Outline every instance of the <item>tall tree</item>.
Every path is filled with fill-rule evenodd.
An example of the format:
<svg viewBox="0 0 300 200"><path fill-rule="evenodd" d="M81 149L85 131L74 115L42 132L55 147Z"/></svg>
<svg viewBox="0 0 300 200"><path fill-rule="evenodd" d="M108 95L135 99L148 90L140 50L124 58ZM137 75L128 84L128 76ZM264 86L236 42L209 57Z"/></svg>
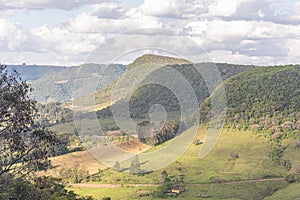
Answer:
<svg viewBox="0 0 300 200"><path fill-rule="evenodd" d="M50 131L37 126L34 121L34 115L36 111L35 106L36 102L30 99L28 93L32 90L28 84L21 80L20 75L15 71L9 70L5 65L0 65L0 177L5 174L9 174L15 177L21 177L38 168L40 164L46 161L54 149L55 145L59 144L56 134Z"/></svg>

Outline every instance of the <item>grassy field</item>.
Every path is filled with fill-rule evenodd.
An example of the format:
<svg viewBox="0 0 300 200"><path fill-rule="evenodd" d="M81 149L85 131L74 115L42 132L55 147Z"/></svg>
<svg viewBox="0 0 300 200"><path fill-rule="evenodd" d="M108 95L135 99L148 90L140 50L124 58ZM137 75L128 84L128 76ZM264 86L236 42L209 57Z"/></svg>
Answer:
<svg viewBox="0 0 300 200"><path fill-rule="evenodd" d="M249 183L221 184L212 184L190 185L186 186L186 191L175 198L178 199L187 200L192 199L229 199L233 200L244 199L249 199L262 200L266 196L271 195L277 190L285 188L288 184L284 181L267 181L265 182ZM143 190L154 191L157 189L154 187L136 187L128 186L124 185L124 187L118 188L81 188L73 187L69 188L79 194L85 196L93 196L96 200L100 200L104 197L110 197L114 200L135 199L142 199L147 200L154 199L158 200L163 198L149 197L139 197L136 195L138 191Z"/></svg>
<svg viewBox="0 0 300 200"><path fill-rule="evenodd" d="M270 197L268 197L264 200L295 200L299 200L300 198L300 183L295 183L290 185L285 189L283 189L278 191Z"/></svg>
<svg viewBox="0 0 300 200"><path fill-rule="evenodd" d="M178 178L183 175L187 190L176 198L180 199L201 199L201 195L209 195L213 199L262 199L262 197L269 196L279 189L278 196L281 190L287 187L288 183L283 180L272 180L261 182L258 180L269 178L283 177L289 172L285 169L274 166L268 155L270 147L267 141L260 137L246 131L234 131L224 130L218 142L213 150L207 157L200 159L198 155L201 145L192 144L186 152L174 163L160 170L141 176L134 175L132 176L127 172L119 172L111 169L103 170L99 176L99 183L115 183L119 184L138 183L150 183L159 184L161 177L161 172L166 169L171 179ZM71 188L81 195L90 195L98 199L109 196L113 199L132 199L135 192L145 188L137 187L124 187L120 188ZM225 182L234 182L231 184L214 184L210 181L213 176ZM201 128L198 133L196 139L203 140L206 128ZM237 159L232 159L231 154L239 154ZM162 147L158 146L148 151L152 151ZM140 199L153 199L153 197L144 197ZM291 148L289 156L295 152ZM147 189L156 190L153 187ZM259 181L250 181L255 179ZM247 182L238 182L243 180Z"/></svg>
<svg viewBox="0 0 300 200"><path fill-rule="evenodd" d="M196 145L192 144L188 150L174 163L164 169L172 176L181 175L185 175L185 181L189 183L207 183L211 177L218 177L223 180L229 181L230 180L241 180L256 179L268 177L283 177L287 172L286 170L275 166L269 158L268 156L269 150L269 145L267 142L250 132L246 132L230 131L224 130L218 142L212 151L208 156L202 159L199 158L199 151L202 145ZM144 176L145 177L155 177L159 178L162 170L160 170ZM205 130L203 127L199 132L197 137L203 141ZM231 154L238 154L239 158L235 159L236 160L231 159Z"/></svg>
<svg viewBox="0 0 300 200"><path fill-rule="evenodd" d="M112 200L120 200L133 199L137 198L136 196L136 192L140 190L155 190L155 187L135 187L127 186L129 187L124 186L126 187L116 188L78 188L74 187L68 188L74 191L76 193L81 195L82 196L91 196L95 199L97 200L101 200L104 197L111 197ZM152 197L144 197L140 199L150 200L154 198Z"/></svg>

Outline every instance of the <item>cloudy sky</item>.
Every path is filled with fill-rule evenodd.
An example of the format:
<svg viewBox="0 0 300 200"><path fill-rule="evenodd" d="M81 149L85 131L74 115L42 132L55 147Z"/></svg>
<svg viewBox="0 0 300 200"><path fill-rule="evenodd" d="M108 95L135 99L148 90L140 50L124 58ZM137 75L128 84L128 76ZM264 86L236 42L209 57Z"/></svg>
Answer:
<svg viewBox="0 0 300 200"><path fill-rule="evenodd" d="M296 0L109 0L0 0L0 63L11 64L19 64L24 62L28 64L37 64L74 65L84 63L91 52L105 44L110 39L133 30L144 29L167 30L177 35L191 39L205 50L212 61L219 62L267 65L274 64L300 63L300 1ZM151 41L160 42L161 36L155 31L144 33L139 34L151 35ZM106 53L110 53L113 49L108 48ZM133 42L128 41L128 45Z"/></svg>

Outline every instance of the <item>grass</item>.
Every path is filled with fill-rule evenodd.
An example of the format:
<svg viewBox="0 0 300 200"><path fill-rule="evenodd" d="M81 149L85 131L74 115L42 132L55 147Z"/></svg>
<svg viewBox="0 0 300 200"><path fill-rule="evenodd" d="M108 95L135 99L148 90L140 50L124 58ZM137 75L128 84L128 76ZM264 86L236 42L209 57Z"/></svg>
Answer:
<svg viewBox="0 0 300 200"><path fill-rule="evenodd" d="M211 177L218 177L223 180L228 181L244 180L274 177L284 177L287 172L285 169L275 166L268 156L270 145L264 141L264 139L258 137L249 132L228 131L224 130L218 142L212 151L207 157L200 159L198 156L201 145L196 146L193 143L189 148L177 161L166 167L157 171L137 177L130 177L129 173L125 172L120 172L110 169L104 171L101 175L101 182L112 182L116 180L123 182L126 180L136 181L139 183L158 183L160 180L162 170L166 170L170 176L185 175L184 181L190 183L208 183ZM239 158L235 160L230 160L230 153L235 153L239 155ZM197 137L201 139L204 137L204 129L201 129ZM151 152L162 147L158 146L150 150ZM90 165L89 163L85 163L86 166Z"/></svg>
<svg viewBox="0 0 300 200"><path fill-rule="evenodd" d="M284 188L287 186L287 182L283 181L266 181L268 182L248 183L239 183L230 185L216 184L207 184L199 186L190 186L186 187L186 191L180 195L178 199L201 199L201 195L208 195L212 199L253 199L258 200L262 199L267 196L273 194L276 190Z"/></svg>
<svg viewBox="0 0 300 200"><path fill-rule="evenodd" d="M267 182L251 183L239 183L230 185L216 184L212 184L192 185L186 186L186 191L180 194L176 199L188 200L199 199L229 199L233 200L244 199L250 199L261 200L265 197L274 193L275 190L286 188L288 182L282 181L265 181ZM124 185L124 187L118 188L79 188L75 187L69 188L82 196L93 196L96 200L100 200L104 197L110 197L114 200L135 199L140 199L147 200L154 199L158 200L162 198L157 198L152 196L148 197L136 197L135 195L137 191L142 190L148 190L155 191L156 187L136 187L128 186ZM202 198L201 195L208 195L210 198ZM281 197L286 197L284 196L278 196ZM299 190L299 184L298 187Z"/></svg>
<svg viewBox="0 0 300 200"><path fill-rule="evenodd" d="M104 197L111 197L112 200L125 200L134 199L135 197L136 192L140 190L155 190L155 187L135 187L127 186L129 187L123 186L125 187L115 188L82 188L72 187L67 189L73 190L76 194L80 194L82 196L91 196L96 200L100 200ZM153 197L144 197L140 199L149 200L153 199Z"/></svg>
<svg viewBox="0 0 300 200"><path fill-rule="evenodd" d="M143 176L131 175L127 172L119 172L111 169L103 170L98 177L97 183L117 183L125 185L129 183L159 183L161 178L161 171L166 170L171 178L179 178L180 174L184 176L184 181L190 185L186 186L187 191L177 197L179 199L201 199L201 194L209 194L214 199L219 199L223 198L230 199L260 199L264 196L271 195L274 191L279 190L278 193L288 185L284 180L257 182L236 183L231 185L213 184L210 181L211 177L217 177L224 181L234 181L260 179L276 177L283 177L288 173L285 169L275 166L268 157L270 146L266 139L260 137L255 135L249 131L237 131L223 130L222 134L214 148L207 157L200 159L198 155L202 145L191 144L188 149L177 161L166 167ZM133 197L131 195L135 190L142 189L138 187L132 188L122 188L72 188L77 193L81 195L90 195L98 199L109 196L113 199L129 199ZM74 156L56 158L61 164L78 162L87 167L91 167L97 161L92 158L87 160L86 156L78 157ZM297 164L298 149L289 148L286 155ZM195 139L203 140L206 131L205 127L201 127ZM153 148L148 151L151 152L161 149L168 143ZM239 158L232 160L230 154L239 154ZM146 196L141 199L147 199Z"/></svg>
<svg viewBox="0 0 300 200"><path fill-rule="evenodd" d="M293 200L300 199L300 183L295 183L290 185L286 188L278 191L270 197L268 197L264 200Z"/></svg>
<svg viewBox="0 0 300 200"><path fill-rule="evenodd" d="M269 144L264 139L256 137L252 132L232 131L224 130L217 144L207 157L200 159L198 155L201 145L196 146L192 144L188 150L175 162L168 167L164 168L169 174L174 176L182 174L185 175L185 181L191 183L207 183L211 177L217 176L224 180L240 180L257 179L267 177L283 177L288 172L285 170L274 166L268 156L269 148ZM158 180L163 169L144 176L147 177L156 177ZM197 137L201 140L204 136L205 129L203 127L199 132ZM235 160L230 160L230 153L235 153L239 155L239 158Z"/></svg>

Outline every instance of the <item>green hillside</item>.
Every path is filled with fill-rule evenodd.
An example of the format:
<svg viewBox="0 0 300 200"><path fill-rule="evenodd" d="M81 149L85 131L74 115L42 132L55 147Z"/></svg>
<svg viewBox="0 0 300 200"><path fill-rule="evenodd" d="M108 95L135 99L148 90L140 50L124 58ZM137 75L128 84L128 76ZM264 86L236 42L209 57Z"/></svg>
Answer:
<svg viewBox="0 0 300 200"><path fill-rule="evenodd" d="M226 81L225 85L227 97L227 115L226 119L227 127L241 129L251 129L257 131L264 131L270 134L278 133L281 138L283 133L285 136L294 134L296 137L300 132L300 118L300 87L300 65L296 66L277 66L256 68L245 72L231 78ZM210 98L200 107L202 119L205 122L210 115L209 111L210 103Z"/></svg>
<svg viewBox="0 0 300 200"><path fill-rule="evenodd" d="M184 79L192 88L197 98L199 105L209 96L209 92L205 82L201 75L192 64L185 64L187 60L179 60L174 58L151 55L146 55L138 58L131 64L128 67L126 73L130 73L130 69L135 70L134 67L140 67L141 63L146 63L162 65L163 67L151 73L143 82L162 80L165 78L163 72L170 68L176 71L182 75ZM131 116L134 118L147 118L150 107L155 104L160 104L165 108L167 112L178 117L180 110L180 105L176 96L170 89L158 84L146 84L136 90L130 98L129 107ZM232 76L247 70L254 68L254 66L246 65L237 65L216 63L218 64L210 63L195 64L201 69L208 69L216 66L220 72L221 77L225 80ZM111 92L118 80L115 83L96 93L96 104L106 105L104 109L100 109L97 113L99 119L111 117L110 97ZM172 84L184 93L186 92L181 83L177 83L175 79ZM121 106L127 102L129 97L124 97L124 99L117 102L111 102L112 103L116 103L116 106ZM212 85L216 85L217 80L212 77ZM180 64L172 64L178 62Z"/></svg>
<svg viewBox="0 0 300 200"><path fill-rule="evenodd" d="M140 199L162 199L157 193L163 189L166 171L168 180L173 184L184 184L186 191L176 197L180 199L219 199L263 199L267 197L271 199L289 199L298 198L298 193L294 191L298 187L297 183L289 185L290 183L299 179L300 159L299 110L300 95L298 86L300 82L300 66L284 66L260 67L224 64L216 64L224 80L227 98L227 110L226 125L217 143L209 155L200 160L199 155L206 132L206 126L201 126L194 140L186 152L173 163L157 171L143 174L111 169L99 170L99 172L88 177L85 187L72 187L76 192L82 195L92 194L97 200L109 195L113 199L132 199L141 191L150 191L154 194ZM130 98L130 109L131 115L138 124L146 124L141 132L145 135L147 127L151 131L152 126L149 122L147 116L149 108L154 104L162 104L167 111L170 119L178 118L180 108L176 97L169 89L154 84L150 84L136 90ZM201 122L206 123L210 116L210 99L208 90L202 78L191 64L172 64L161 69L169 67L183 75L190 84L195 92L199 102L203 102L200 107ZM160 140L154 137L144 141L140 140L153 146L144 153L154 152L167 145L173 140L172 127L170 126L171 131L162 130L162 134L156 133ZM115 124L109 107L97 112L99 122L104 129L111 130L118 128ZM97 141L94 137L96 128L89 125L89 113L85 113L83 117L88 129L83 131L86 135L82 139L91 143ZM69 132L74 131L74 124L67 122L50 127L54 130ZM109 96L116 82L97 93L97 98L101 93L101 101L109 105L110 101L102 97ZM94 188L95 184L111 184L124 185L120 188ZM159 72L154 72L147 78L152 79L162 76ZM127 162L121 163L120 169L130 168ZM125 144L127 141L115 139L116 145ZM213 63L200 63L201 67L211 67ZM124 99L115 103L122 106ZM130 69L134 70L139 65L133 65ZM150 184L150 186L140 186L136 184ZM143 163L139 168L143 172ZM211 95L217 95L218 90ZM125 75L131 71L127 69Z"/></svg>
<svg viewBox="0 0 300 200"><path fill-rule="evenodd" d="M274 194L271 196L266 198L265 200L284 200L282 199L288 200L292 200L299 199L300 197L300 183L295 183L290 185L285 189L283 189L278 191Z"/></svg>
<svg viewBox="0 0 300 200"><path fill-rule="evenodd" d="M156 191L158 186L147 187L139 186L132 187L128 185L143 184L161 184L163 171L165 170L169 179L173 182L183 179L186 186L186 191L179 195L176 199L207 199L200 196L209 196L209 199L255 199L262 200L264 197L272 195L275 191L286 188L288 184L283 177L288 173L286 169L274 165L268 156L270 146L266 139L260 138L254 135L249 131L232 131L224 130L217 144L213 150L206 158L201 159L197 156L202 145L192 144L186 152L176 161L160 170L148 174L132 176L129 172L121 172L111 169L101 171L91 177L91 184L106 184L110 183L117 184L124 184L124 187L118 188L114 188L72 187L73 190L82 195L92 195L97 199L101 199L106 196L110 196L113 199L133 199L132 195L136 194L140 190L147 190ZM199 130L196 139L203 140L206 131L205 126ZM143 199L165 199L154 196L140 198ZM163 147L160 145L148 150L153 151ZM237 154L239 158L233 158L232 154Z"/></svg>

